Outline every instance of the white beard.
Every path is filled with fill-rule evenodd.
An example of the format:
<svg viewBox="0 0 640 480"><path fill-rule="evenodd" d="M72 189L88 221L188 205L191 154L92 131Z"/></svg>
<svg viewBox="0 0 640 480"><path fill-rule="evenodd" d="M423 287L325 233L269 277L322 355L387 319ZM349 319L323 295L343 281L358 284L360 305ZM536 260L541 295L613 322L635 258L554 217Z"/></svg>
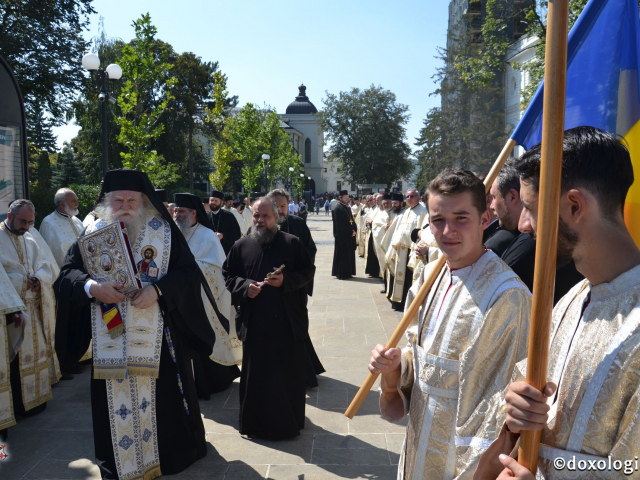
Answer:
<svg viewBox="0 0 640 480"><path fill-rule="evenodd" d="M186 233L192 228L192 226L188 224L190 223L190 219L189 218L183 219L174 218L175 223L177 224L184 236L185 235L186 237Z"/></svg>
<svg viewBox="0 0 640 480"><path fill-rule="evenodd" d="M148 219L146 214L141 210L143 209L137 211L129 210L130 216L126 218L121 218L124 212L120 211L114 213L110 207L107 207L105 213L101 216L107 224L109 224L121 221L125 224L131 245L136 240L143 226Z"/></svg>

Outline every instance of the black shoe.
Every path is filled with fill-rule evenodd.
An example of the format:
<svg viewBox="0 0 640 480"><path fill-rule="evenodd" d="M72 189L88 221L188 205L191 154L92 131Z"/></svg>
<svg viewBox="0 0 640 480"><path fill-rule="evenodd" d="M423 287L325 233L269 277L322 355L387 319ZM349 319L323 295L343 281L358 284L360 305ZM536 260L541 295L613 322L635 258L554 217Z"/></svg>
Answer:
<svg viewBox="0 0 640 480"><path fill-rule="evenodd" d="M81 374L83 373L83 369L82 365L78 364L74 364L76 365L64 366L66 367L62 368L62 372L65 374L69 374L73 375L77 374Z"/></svg>
<svg viewBox="0 0 640 480"><path fill-rule="evenodd" d="M384 289L380 291L381 294L385 294L388 292L386 291L388 290Z"/></svg>
<svg viewBox="0 0 640 480"><path fill-rule="evenodd" d="M60 380L64 381L73 380L74 378L74 376L68 373L62 373Z"/></svg>

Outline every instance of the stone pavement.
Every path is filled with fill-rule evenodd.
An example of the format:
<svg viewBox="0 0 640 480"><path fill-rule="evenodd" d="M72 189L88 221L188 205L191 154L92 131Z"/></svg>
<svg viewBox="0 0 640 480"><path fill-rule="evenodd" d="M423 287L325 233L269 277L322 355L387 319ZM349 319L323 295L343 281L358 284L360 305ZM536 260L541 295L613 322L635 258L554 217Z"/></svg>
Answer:
<svg viewBox="0 0 640 480"><path fill-rule="evenodd" d="M381 282L364 277L362 259L357 258L358 276L346 281L339 281L331 276L333 245L331 217L311 215L308 223L318 247L314 293L310 303L310 335L327 372L319 377L319 387L307 391L306 425L301 435L294 440L274 442L243 438L238 433L238 383L234 383L227 391L213 396L209 401L200 401L209 447L207 456L179 475L163 478L190 479L284 479L317 480L340 478L395 479L406 422L396 426L383 420L378 413L377 383L354 419L349 421L343 414L368 372L366 368L371 350L375 344L386 342L398 323L398 317L380 291ZM94 457L89 385L89 368L69 382L60 382L54 387L52 400L43 414L30 418L19 419L17 426L11 428L5 450L9 457L0 461L0 479L5 480L30 479L99 479L98 469L92 461Z"/></svg>

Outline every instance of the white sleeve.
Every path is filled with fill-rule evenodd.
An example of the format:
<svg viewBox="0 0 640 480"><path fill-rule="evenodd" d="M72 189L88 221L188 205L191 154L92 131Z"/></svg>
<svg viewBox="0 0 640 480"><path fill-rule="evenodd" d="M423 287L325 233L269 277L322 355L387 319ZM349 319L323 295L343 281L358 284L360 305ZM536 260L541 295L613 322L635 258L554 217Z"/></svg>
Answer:
<svg viewBox="0 0 640 480"><path fill-rule="evenodd" d="M93 298L93 297L90 293L90 289L93 284L97 284L97 282L96 281L92 279L88 279L85 283L84 286L84 290L87 295L89 298Z"/></svg>

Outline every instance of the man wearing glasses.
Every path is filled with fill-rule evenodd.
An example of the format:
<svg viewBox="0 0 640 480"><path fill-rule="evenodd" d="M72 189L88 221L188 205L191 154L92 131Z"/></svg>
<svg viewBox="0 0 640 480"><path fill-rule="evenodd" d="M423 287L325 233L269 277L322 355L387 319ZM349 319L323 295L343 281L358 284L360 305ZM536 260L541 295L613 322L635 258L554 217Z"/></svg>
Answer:
<svg viewBox="0 0 640 480"><path fill-rule="evenodd" d="M425 206L419 202L419 193L414 189L409 189L406 194L406 202L408 207L401 216L396 218L397 225L394 230L390 245L387 251L387 264L389 269L390 281L388 287L388 297L392 303L392 308L397 311L404 311L407 294L412 282L412 274L407 267L411 251L415 246L411 238L412 231L422 225L426 211Z"/></svg>

